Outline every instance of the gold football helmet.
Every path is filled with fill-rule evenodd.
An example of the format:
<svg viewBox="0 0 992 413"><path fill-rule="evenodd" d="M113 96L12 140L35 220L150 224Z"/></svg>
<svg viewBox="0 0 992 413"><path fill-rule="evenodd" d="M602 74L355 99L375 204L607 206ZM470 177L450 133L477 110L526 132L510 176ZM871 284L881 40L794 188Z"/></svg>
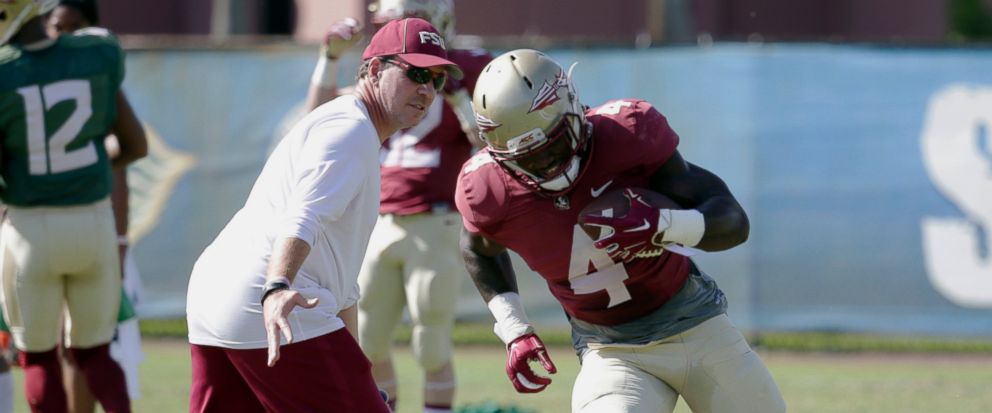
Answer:
<svg viewBox="0 0 992 413"><path fill-rule="evenodd" d="M590 130L569 73L543 53L533 50L521 49L506 53L496 58L485 67L476 84L473 99L473 105L481 138L487 145L492 158L518 180L545 194L554 195L565 193L575 184L584 168L582 158L585 154Z"/></svg>
<svg viewBox="0 0 992 413"><path fill-rule="evenodd" d="M34 17L48 13L58 5L58 0L2 0L0 3L0 45L6 44L21 28L26 23Z"/></svg>

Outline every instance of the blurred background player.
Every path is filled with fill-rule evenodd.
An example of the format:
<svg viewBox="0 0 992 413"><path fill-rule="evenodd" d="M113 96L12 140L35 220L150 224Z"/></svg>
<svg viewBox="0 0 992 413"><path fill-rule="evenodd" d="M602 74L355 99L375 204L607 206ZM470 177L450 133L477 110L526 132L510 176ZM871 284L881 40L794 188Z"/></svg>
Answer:
<svg viewBox="0 0 992 413"><path fill-rule="evenodd" d="M111 197L116 229L126 303L125 310L140 302L141 286L140 275L128 249L128 198L129 194L126 168L115 168L113 172L114 179ZM50 14L48 20L49 35L54 38L61 34L91 35L102 36L107 35L107 30L96 27L99 23L99 15L96 0L60 0L58 5ZM120 364L125 374L130 400L140 398L140 388L138 380L138 366L144 357L141 348L138 320L136 316L119 315L119 323L110 349L112 357ZM94 411L96 400L89 391L84 377L72 361L70 356L64 359L66 389L68 394L69 408L72 413L90 413ZM110 135L104 140L109 156L113 159L119 155L119 144L116 136Z"/></svg>
<svg viewBox="0 0 992 413"><path fill-rule="evenodd" d="M557 371L523 310L507 248L514 250L543 278L569 317L574 346L583 364L572 391L572 412L672 412L680 394L694 412L785 412L784 402L768 370L725 314L727 304L722 290L687 257L666 250L659 255L638 257L647 248L671 247L672 243L714 251L729 249L746 241L750 225L744 211L719 176L684 160L677 150L679 139L662 115L645 100L614 100L588 111L579 100L568 72L541 52L523 49L502 54L486 67L475 90L473 105L486 147L465 164L455 196L466 226L462 241L466 266L496 320L495 332L507 346L506 372L518 393L542 392L552 380L535 374L528 363L535 360L551 373ZM668 196L686 209L655 209L634 193L624 192L631 209L622 217L582 217L605 230L595 241L578 224L581 209L609 189L646 187Z"/></svg>
<svg viewBox="0 0 992 413"><path fill-rule="evenodd" d="M424 372L424 412L450 412L456 387L453 365L451 336L464 269L458 250L459 217L453 205L453 195L459 168L470 156L478 133L471 108L471 95L480 71L493 58L487 51L479 49L463 50L451 49L448 57L462 67L465 75L461 82L449 79L441 99L436 99L424 119L417 126L397 132L382 147L380 159L382 177L380 215L373 233L359 279L362 295L359 305L359 338L361 346L373 363L373 372L378 385L389 393L391 406L395 408L398 394L395 370L390 352L394 330L401 320L404 304L408 308L412 324L412 352ZM359 26L353 18L333 24L327 36L312 81L307 100L310 110L339 94L336 83L336 60L359 40ZM454 5L452 0L384 0L371 4L372 22L377 25L405 17L419 17L431 22L449 44L454 38Z"/></svg>
<svg viewBox="0 0 992 413"><path fill-rule="evenodd" d="M24 373L26 398L33 411L66 411L67 404L56 347L60 333L60 321L65 307L65 345L86 378L90 389L107 413L131 411L125 381L119 365L110 357L109 349L120 307L121 277L117 238L109 197L112 185L112 168L121 168L146 154L147 148L144 133L120 88L124 75L124 55L115 38L108 36L47 36L44 14L56 6L56 1L11 0L0 3L0 14L9 17L0 22L0 44L11 43L0 51L0 133L5 161L0 170L5 184L0 191L0 197L8 208L0 238L3 289L0 297ZM102 142L112 130L118 137L120 154L111 161Z"/></svg>

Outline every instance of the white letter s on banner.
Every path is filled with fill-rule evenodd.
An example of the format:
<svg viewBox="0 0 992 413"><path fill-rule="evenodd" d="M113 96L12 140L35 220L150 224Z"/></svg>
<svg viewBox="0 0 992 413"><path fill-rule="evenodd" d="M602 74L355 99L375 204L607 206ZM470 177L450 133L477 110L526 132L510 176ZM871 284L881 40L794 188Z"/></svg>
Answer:
<svg viewBox="0 0 992 413"><path fill-rule="evenodd" d="M929 280L943 296L960 306L978 308L992 308L992 212L992 136L992 87L973 87L957 84L940 90L932 97L926 114L921 140L921 148L924 165L937 190L961 210L965 217L925 217L921 223L924 261Z"/></svg>

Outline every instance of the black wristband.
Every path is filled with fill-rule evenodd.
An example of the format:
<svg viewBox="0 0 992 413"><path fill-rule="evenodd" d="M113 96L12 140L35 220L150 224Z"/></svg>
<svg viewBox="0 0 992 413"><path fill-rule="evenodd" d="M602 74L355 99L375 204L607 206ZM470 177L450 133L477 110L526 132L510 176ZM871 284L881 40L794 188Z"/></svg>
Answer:
<svg viewBox="0 0 992 413"><path fill-rule="evenodd" d="M263 287L263 291L260 298L260 304L264 306L264 302L267 297L273 293L282 290L290 289L290 285L282 280L268 281Z"/></svg>

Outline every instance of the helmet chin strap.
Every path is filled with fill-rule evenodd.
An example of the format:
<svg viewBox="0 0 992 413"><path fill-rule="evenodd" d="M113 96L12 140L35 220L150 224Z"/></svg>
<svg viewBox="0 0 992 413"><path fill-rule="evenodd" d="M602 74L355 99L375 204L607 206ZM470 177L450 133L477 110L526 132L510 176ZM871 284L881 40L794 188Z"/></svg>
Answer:
<svg viewBox="0 0 992 413"><path fill-rule="evenodd" d="M542 189L550 191L561 191L572 185L576 179L580 169L581 160L580 156L577 155L572 158L568 167L564 172L553 179L540 183L539 185Z"/></svg>

